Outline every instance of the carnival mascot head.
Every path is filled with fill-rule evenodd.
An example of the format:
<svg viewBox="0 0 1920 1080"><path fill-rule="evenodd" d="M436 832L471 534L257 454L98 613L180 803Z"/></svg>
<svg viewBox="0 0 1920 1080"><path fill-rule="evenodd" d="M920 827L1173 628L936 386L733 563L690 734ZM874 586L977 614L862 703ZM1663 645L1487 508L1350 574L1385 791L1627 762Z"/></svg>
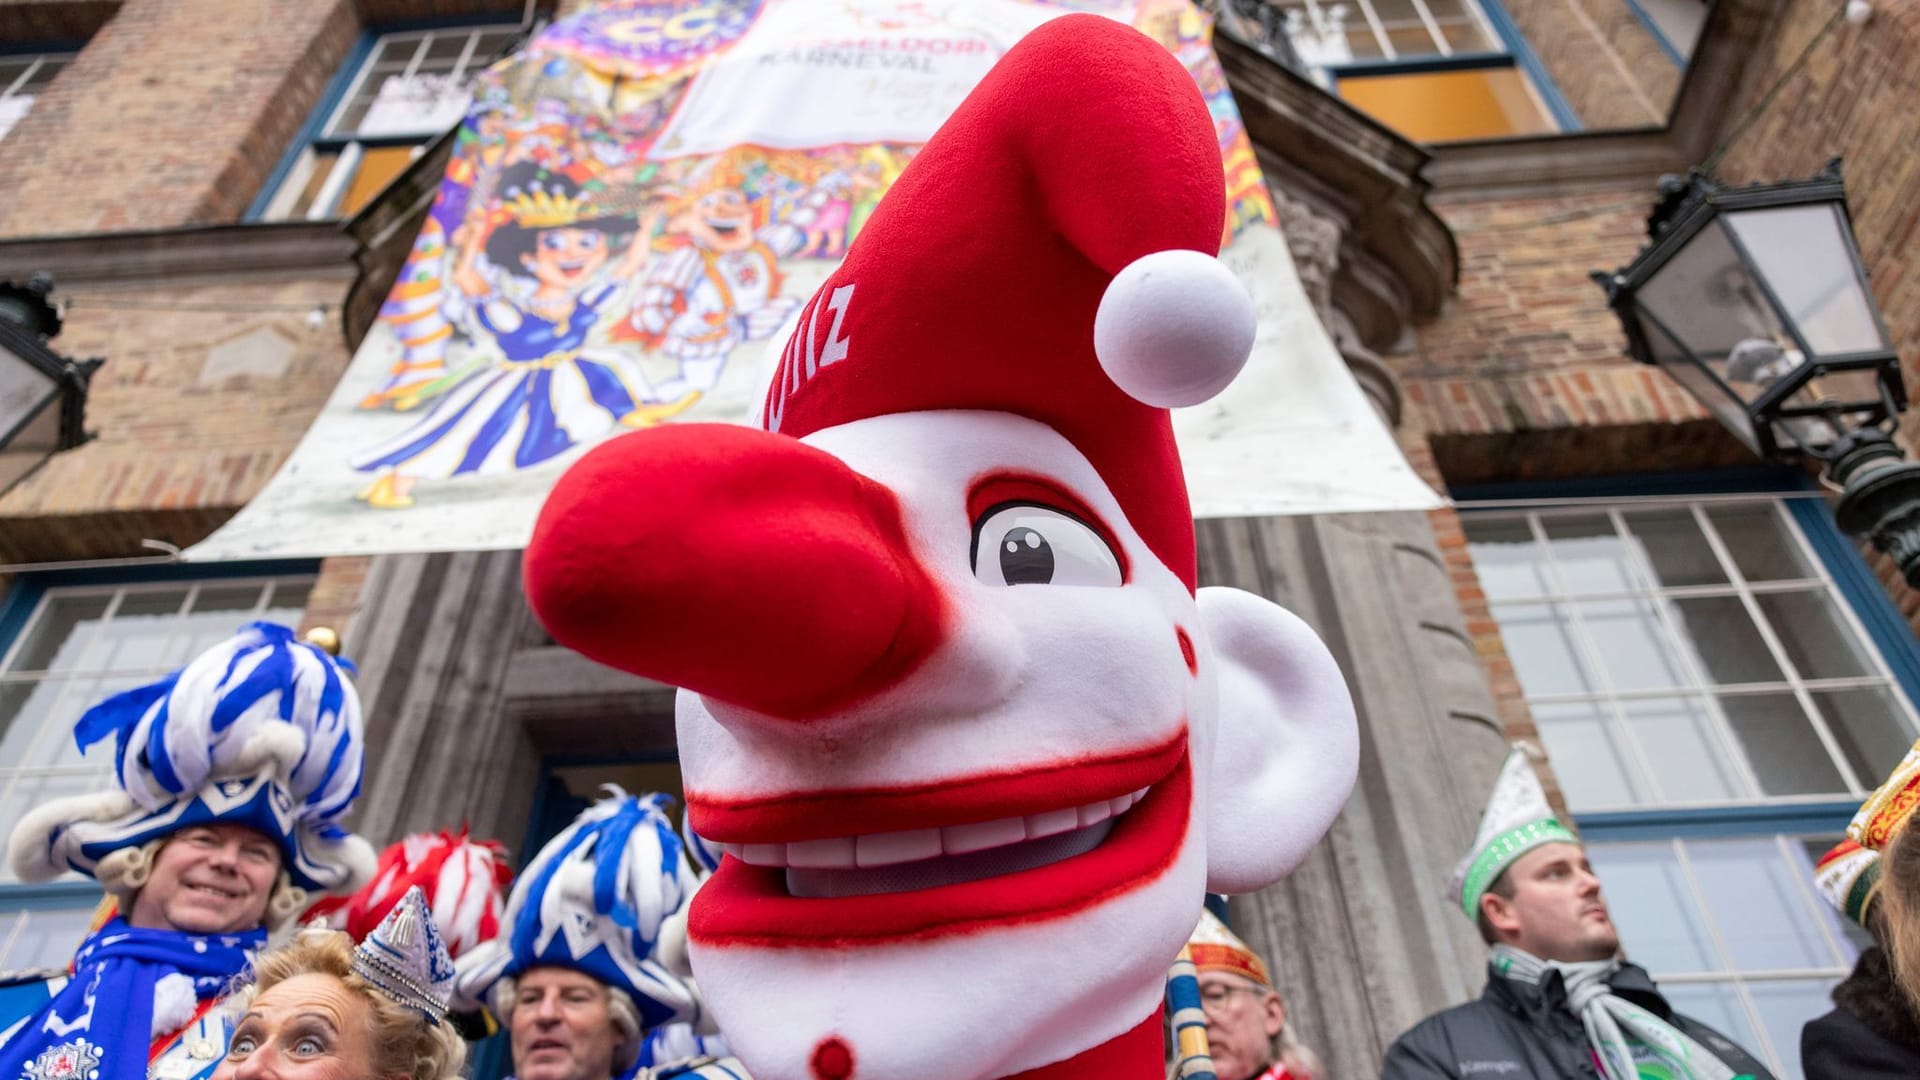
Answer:
<svg viewBox="0 0 1920 1080"><path fill-rule="evenodd" d="M1158 1003L1167 970L1198 919L1205 890L1240 892L1275 882L1302 858L1344 804L1356 769L1357 737L1343 677L1310 629L1265 599L1196 584L1194 530L1167 409L1212 398L1250 354L1255 318L1247 294L1214 258L1223 232L1223 172L1212 123L1190 75L1153 41L1114 21L1076 14L1046 23L1009 52L911 163L799 319L765 401L762 429L688 424L612 439L578 461L548 498L525 561L530 601L557 640L601 662L679 686L678 737L692 828L727 854L690 907L692 969L730 1044L760 1080L977 1080L1013 1076L1158 1077L1162 1068Z"/></svg>
<svg viewBox="0 0 1920 1080"><path fill-rule="evenodd" d="M0 1075L22 1076L22 1062L61 1063L100 1080L145 1078L151 1056L175 1051L181 1026L201 1020L274 929L305 909L310 893L352 890L375 865L372 847L341 825L359 792L363 761L362 716L346 663L277 623L255 622L158 682L119 693L86 711L74 728L80 750L112 736L116 783L105 791L50 801L24 815L11 831L10 868L23 881L46 881L71 870L93 877L118 901L119 913L88 937L75 955L72 978L56 988L12 1039L0 1038Z"/></svg>

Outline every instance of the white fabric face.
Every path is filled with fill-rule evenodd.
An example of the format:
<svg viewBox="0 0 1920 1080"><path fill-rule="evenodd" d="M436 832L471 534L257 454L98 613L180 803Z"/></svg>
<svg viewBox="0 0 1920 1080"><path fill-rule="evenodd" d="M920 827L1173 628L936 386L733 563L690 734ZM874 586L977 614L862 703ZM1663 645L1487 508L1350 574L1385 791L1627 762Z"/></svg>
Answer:
<svg viewBox="0 0 1920 1080"><path fill-rule="evenodd" d="M682 767L696 827L704 804L803 804L822 793L949 794L1061 769L1068 777L1117 761L1164 758L1143 801L1111 818L1111 833L1080 830L1094 847L1054 865L1110 854L1128 828L1181 797L1159 861L1106 893L1047 910L1042 889L1032 910L983 916L959 901L930 899L914 933L771 942L703 930L701 906L731 888L726 863L695 899L690 954L702 993L739 1055L756 1076L805 1078L823 1040L840 1039L863 1075L958 1080L1003 1076L1071 1057L1120 1036L1154 1014L1169 964L1195 925L1209 871L1208 826L1237 819L1210 811L1223 664L1211 643L1209 614L1135 534L1105 484L1073 445L1041 424L1004 414L954 411L876 417L815 433L804 439L896 493L910 550L936 584L947 610L942 645L901 683L831 717L796 724L682 693L677 708ZM1130 574L1103 585L1097 559L1084 559L1073 584L1006 584L1003 569L984 565L976 576L968 493L998 474L1034 478L1068 493L1100 520ZM1234 677L1232 687L1236 755L1311 755L1340 740L1307 738L1307 724L1262 716L1282 700L1311 709L1339 703L1327 725L1352 729L1343 683L1319 643L1270 603L1245 596L1230 637L1314 651L1300 663L1260 653L1241 663L1276 661L1287 678ZM1263 816L1250 824L1293 831L1278 858L1249 859L1237 845L1232 879L1264 886L1292 864L1343 802L1354 769L1348 748L1297 803L1283 793L1244 803ZM1249 764L1233 783L1292 782L1315 765L1304 757L1287 767ZM1033 874L1007 871L978 879L1020 898ZM958 826L1006 818L990 802L969 806ZM1264 637L1246 627L1258 605L1281 619ZM1069 524L1049 537L1057 553L1085 540ZM907 889L884 898L914 903L951 888ZM1022 518L1052 529L1052 517Z"/></svg>

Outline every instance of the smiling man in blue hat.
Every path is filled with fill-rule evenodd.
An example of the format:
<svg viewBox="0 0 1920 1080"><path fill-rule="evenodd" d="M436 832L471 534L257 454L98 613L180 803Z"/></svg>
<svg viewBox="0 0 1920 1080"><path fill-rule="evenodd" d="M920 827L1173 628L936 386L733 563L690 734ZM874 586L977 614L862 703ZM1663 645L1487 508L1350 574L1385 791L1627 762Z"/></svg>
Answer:
<svg viewBox="0 0 1920 1080"><path fill-rule="evenodd" d="M352 889L372 871L373 849L339 824L358 795L362 769L362 718L347 666L317 645L298 641L285 626L257 621L159 682L117 694L87 711L74 728L81 750L112 736L117 783L106 791L49 802L22 818L9 838L8 861L21 881L46 881L72 870L95 878L117 902L117 912L82 943L68 972L16 980L0 994L0 1075L12 1080L135 1080L195 1074L225 1053L225 1030L211 1007L264 943L269 930L296 916L313 893Z"/></svg>

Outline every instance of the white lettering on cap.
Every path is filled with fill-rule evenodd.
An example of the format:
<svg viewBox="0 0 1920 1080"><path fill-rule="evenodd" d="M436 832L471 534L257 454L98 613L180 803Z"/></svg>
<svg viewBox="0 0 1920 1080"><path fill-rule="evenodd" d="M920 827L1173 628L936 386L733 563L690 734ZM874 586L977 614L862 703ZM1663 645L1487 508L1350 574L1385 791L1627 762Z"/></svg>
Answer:
<svg viewBox="0 0 1920 1080"><path fill-rule="evenodd" d="M828 298L826 308L834 314L824 347L816 353L815 342L819 311L818 296L810 303L802 324L787 342L771 390L765 415L767 431L779 432L787 400L801 389L823 368L847 359L850 352L850 339L842 329L856 285L847 284L835 288Z"/></svg>

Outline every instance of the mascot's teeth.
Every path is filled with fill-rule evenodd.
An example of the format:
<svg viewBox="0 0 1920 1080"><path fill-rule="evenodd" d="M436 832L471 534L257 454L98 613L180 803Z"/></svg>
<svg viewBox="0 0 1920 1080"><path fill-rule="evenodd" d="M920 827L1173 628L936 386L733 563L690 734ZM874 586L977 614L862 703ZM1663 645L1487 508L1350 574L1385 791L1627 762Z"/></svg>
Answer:
<svg viewBox="0 0 1920 1080"><path fill-rule="evenodd" d="M1125 812L1147 795L1145 788L1122 796L1081 806L972 824L778 844L720 844L725 854L757 866L826 869L845 869L887 866L934 858L943 855L965 855L1088 828Z"/></svg>

